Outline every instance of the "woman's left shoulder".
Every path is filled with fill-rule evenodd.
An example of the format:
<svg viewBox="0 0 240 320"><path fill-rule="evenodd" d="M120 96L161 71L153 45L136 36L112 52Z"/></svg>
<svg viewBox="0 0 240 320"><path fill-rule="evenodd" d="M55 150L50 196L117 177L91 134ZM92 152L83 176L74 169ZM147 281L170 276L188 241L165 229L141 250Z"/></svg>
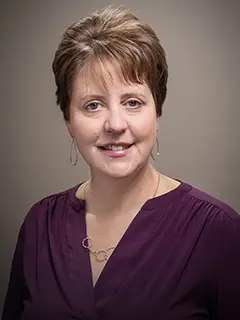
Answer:
<svg viewBox="0 0 240 320"><path fill-rule="evenodd" d="M229 224L235 227L236 225L240 230L240 216L238 212L232 207L227 203L213 196L209 193L200 190L192 186L191 187L185 198L186 205L190 207L193 213L197 213L212 222L217 222L224 225Z"/></svg>

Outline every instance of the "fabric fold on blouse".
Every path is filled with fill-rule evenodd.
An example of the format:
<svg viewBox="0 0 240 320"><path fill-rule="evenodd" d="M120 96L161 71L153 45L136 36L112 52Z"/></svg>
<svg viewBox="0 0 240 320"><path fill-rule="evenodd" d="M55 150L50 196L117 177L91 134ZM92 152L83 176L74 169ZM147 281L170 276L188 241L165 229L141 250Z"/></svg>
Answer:
<svg viewBox="0 0 240 320"><path fill-rule="evenodd" d="M85 201L78 199L75 195L79 185L60 193L49 196L35 204L29 211L20 230L13 260L9 284L2 319L23 320L53 319L64 320L76 319L101 320L136 320L146 319L181 320L191 319L196 320L210 319L215 320L240 320L240 216L228 205L181 181L180 186L168 193L148 200L142 207L131 223L106 264L94 288L92 282L90 259L89 252L82 247L81 242L86 236Z"/></svg>

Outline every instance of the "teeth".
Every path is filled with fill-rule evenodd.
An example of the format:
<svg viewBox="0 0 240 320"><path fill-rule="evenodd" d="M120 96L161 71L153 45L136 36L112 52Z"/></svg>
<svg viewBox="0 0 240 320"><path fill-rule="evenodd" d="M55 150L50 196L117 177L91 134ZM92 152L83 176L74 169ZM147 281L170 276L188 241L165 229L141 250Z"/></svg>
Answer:
<svg viewBox="0 0 240 320"><path fill-rule="evenodd" d="M123 150L127 148L127 146L121 146L113 145L111 146L106 146L105 149L109 150L113 150L118 151L119 150Z"/></svg>

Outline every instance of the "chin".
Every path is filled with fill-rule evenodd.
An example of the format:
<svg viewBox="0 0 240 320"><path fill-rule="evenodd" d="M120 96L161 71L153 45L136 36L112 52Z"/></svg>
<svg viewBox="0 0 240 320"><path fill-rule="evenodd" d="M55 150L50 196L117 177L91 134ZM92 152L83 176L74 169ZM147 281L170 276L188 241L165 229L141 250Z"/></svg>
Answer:
<svg viewBox="0 0 240 320"><path fill-rule="evenodd" d="M104 173L110 178L110 177L116 179L120 179L125 178L131 175L133 172L116 171L110 171L112 172L108 172Z"/></svg>
<svg viewBox="0 0 240 320"><path fill-rule="evenodd" d="M117 179L126 178L130 176L135 174L138 171L145 165L143 164L135 164L134 166L130 166L125 164L120 165L119 163L117 166L109 166L100 168L97 170L102 172L100 173L103 174L111 178Z"/></svg>

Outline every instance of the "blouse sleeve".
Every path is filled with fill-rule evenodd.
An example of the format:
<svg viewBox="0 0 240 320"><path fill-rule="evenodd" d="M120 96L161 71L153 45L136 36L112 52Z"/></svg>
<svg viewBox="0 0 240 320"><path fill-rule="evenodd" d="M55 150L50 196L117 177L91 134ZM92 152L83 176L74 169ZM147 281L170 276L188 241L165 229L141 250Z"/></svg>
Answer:
<svg viewBox="0 0 240 320"><path fill-rule="evenodd" d="M233 218L228 217L224 222L224 227L222 230L222 241L223 245L222 250L219 251L219 255L221 256L220 265L216 267L219 269L215 271L218 275L218 280L216 296L216 313L214 319L219 320L240 320L240 216L237 215Z"/></svg>
<svg viewBox="0 0 240 320"><path fill-rule="evenodd" d="M23 271L23 267L22 263L23 259L24 235L24 226L22 225L19 232L18 238L13 257L8 288L5 300L2 316L2 320L16 320L21 319L21 315L23 310L23 304L24 298L26 294L26 288L24 280Z"/></svg>

